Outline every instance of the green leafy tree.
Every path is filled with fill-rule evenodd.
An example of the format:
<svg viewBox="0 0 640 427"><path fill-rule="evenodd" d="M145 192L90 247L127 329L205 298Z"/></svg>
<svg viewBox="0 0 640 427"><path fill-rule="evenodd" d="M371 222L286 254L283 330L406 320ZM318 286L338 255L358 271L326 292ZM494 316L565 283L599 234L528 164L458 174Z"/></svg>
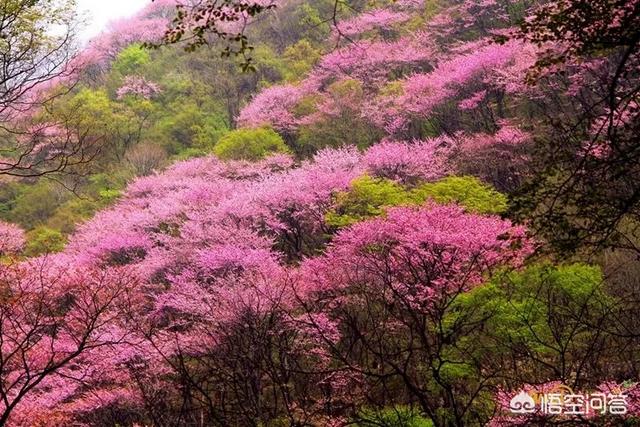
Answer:
<svg viewBox="0 0 640 427"><path fill-rule="evenodd" d="M73 232L80 223L87 219L91 218L101 205L97 202L91 199L74 197L74 198L66 202L56 209L52 216L48 219L46 224L49 229L57 231L67 235Z"/></svg>
<svg viewBox="0 0 640 427"><path fill-rule="evenodd" d="M488 283L460 296L452 306L446 325L452 328L460 324L468 324L469 328L452 348L449 355L455 366L453 373L459 373L474 360L485 360L485 369L492 369L516 384L544 382L550 378L561 380L566 384L581 387L588 379L583 367L590 365L592 369L609 369L613 372L620 367L602 365L605 353L609 352L610 336L601 328L615 306L615 299L606 292L601 271L598 267L581 264L558 266L547 264L537 264L529 267L523 271L498 274Z"/></svg>
<svg viewBox="0 0 640 427"><path fill-rule="evenodd" d="M119 53L112 65L112 69L119 73L121 75L126 75L134 73L139 73L141 68L147 65L151 62L151 56L149 50L143 48L138 44L132 44Z"/></svg>
<svg viewBox="0 0 640 427"><path fill-rule="evenodd" d="M220 158L225 160L230 159L258 160L271 153L283 153L288 152L288 148L280 135L270 128L256 128L254 129L240 129L232 131L223 136L216 145L213 150L214 154Z"/></svg>
<svg viewBox="0 0 640 427"><path fill-rule="evenodd" d="M151 119L158 113L158 105L151 100L142 97L128 96L119 101L111 99L105 88L92 89L83 87L71 96L60 99L49 113L53 119L64 118L83 134L103 148L98 159L104 163L122 161L127 150L141 141L153 122Z"/></svg>
<svg viewBox="0 0 640 427"><path fill-rule="evenodd" d="M20 193L16 198L13 206L8 215L13 220L19 223L24 229L29 230L44 224L52 216L56 209L71 197L71 193L53 183L46 181L42 181L34 185L22 187Z"/></svg>
<svg viewBox="0 0 640 427"><path fill-rule="evenodd" d="M27 243L24 252L25 255L31 257L49 253L59 252L64 249L66 242L65 238L60 231L44 226L40 226L27 233Z"/></svg>
<svg viewBox="0 0 640 427"><path fill-rule="evenodd" d="M183 100L182 103L178 101L169 105L168 110L153 126L149 131L149 140L154 141L164 146L168 153L177 154L188 148L198 149L203 153L210 151L224 133L228 132L228 125L223 114L215 110L216 107L209 105L199 105L191 100Z"/></svg>
<svg viewBox="0 0 640 427"><path fill-rule="evenodd" d="M468 176L451 176L434 183L427 183L420 186L413 191L413 196L415 200L421 202L429 199L441 204L453 203L457 203L461 205L470 212L485 214L500 214L505 212L507 208L507 200L506 196L474 177Z"/></svg>
<svg viewBox="0 0 640 427"><path fill-rule="evenodd" d="M308 40L304 39L286 48L283 54L284 64L284 78L288 81L295 81L299 80L308 73L319 60L321 56L320 50L313 47L311 43Z"/></svg>
<svg viewBox="0 0 640 427"><path fill-rule="evenodd" d="M328 224L335 227L344 227L369 218L382 215L386 207L412 203L411 199L403 187L393 181L385 179L376 179L366 175L356 179L352 182L349 191L338 193L335 198L335 207L325 215L325 219Z"/></svg>

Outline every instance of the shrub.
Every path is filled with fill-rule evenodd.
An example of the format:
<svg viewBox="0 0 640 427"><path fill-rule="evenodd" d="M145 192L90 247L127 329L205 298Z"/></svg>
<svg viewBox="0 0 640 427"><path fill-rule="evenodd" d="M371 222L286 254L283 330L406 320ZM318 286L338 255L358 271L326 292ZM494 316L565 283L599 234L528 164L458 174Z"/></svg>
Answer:
<svg viewBox="0 0 640 427"><path fill-rule="evenodd" d="M532 265L522 271L510 271L495 275L488 283L460 296L452 306L451 316L443 323L452 326L464 320L471 323L481 321L483 326L470 340L480 344L475 350L477 356L490 354L499 365L501 359L515 357L512 362L518 366L535 361L540 363L540 369L534 377L528 376L527 380L536 383L548 378L566 378L580 371L582 364L598 351L605 351L607 341L598 329L590 326L602 324L615 306L615 299L607 293L603 285L603 275L599 268L583 264L556 266L545 264ZM452 359L474 357L470 351L463 354L451 354ZM572 381L584 381L586 377L578 377Z"/></svg>
<svg viewBox="0 0 640 427"><path fill-rule="evenodd" d="M336 207L326 214L325 220L328 224L337 227L344 227L369 218L381 215L386 207L395 206L410 203L410 199L408 194L399 184L387 179L376 179L366 175L352 181L351 188L348 192L341 192L336 195Z"/></svg>
<svg viewBox="0 0 640 427"><path fill-rule="evenodd" d="M283 153L289 151L282 138L273 130L269 128L247 128L232 131L223 136L216 145L213 150L215 155L224 160L258 160L263 158L269 154L278 152Z"/></svg>
<svg viewBox="0 0 640 427"><path fill-rule="evenodd" d="M113 64L113 69L124 75L126 75L135 72L147 64L151 61L150 55L148 50L144 49L138 44L132 44L120 52Z"/></svg>
<svg viewBox="0 0 640 427"><path fill-rule="evenodd" d="M27 243L24 254L31 257L47 253L59 252L63 249L67 241L60 231L49 228L45 226L40 226L27 233Z"/></svg>
<svg viewBox="0 0 640 427"><path fill-rule="evenodd" d="M475 177L467 176L451 176L443 179L434 183L427 183L420 186L413 191L413 196L417 202L423 202L430 199L441 204L445 204L454 202L459 204L469 212L484 214L499 214L505 212L507 205L507 200L505 196L492 188L491 186L484 184Z"/></svg>

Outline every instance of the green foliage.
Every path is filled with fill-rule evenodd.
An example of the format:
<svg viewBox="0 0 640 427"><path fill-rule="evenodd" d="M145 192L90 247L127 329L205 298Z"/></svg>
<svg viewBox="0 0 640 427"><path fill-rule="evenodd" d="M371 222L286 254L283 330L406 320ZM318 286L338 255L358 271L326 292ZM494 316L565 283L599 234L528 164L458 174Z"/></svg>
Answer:
<svg viewBox="0 0 640 427"><path fill-rule="evenodd" d="M182 150L177 154L171 157L171 160L176 161L180 161L198 157L203 157L211 153L207 151L202 149L196 148L188 148L183 150Z"/></svg>
<svg viewBox="0 0 640 427"><path fill-rule="evenodd" d="M380 89L380 97L389 97L393 96L398 97L402 95L404 90L402 82L398 81L394 81L386 84Z"/></svg>
<svg viewBox="0 0 640 427"><path fill-rule="evenodd" d="M96 200L100 207L104 207L114 202L121 194L122 189L124 188L130 176L123 171L114 171L109 173L102 173L91 175L88 180L89 182L86 188L87 193L94 199Z"/></svg>
<svg viewBox="0 0 640 427"><path fill-rule="evenodd" d="M139 44L132 44L120 52L112 65L113 69L122 75L126 75L139 72L142 67L150 63L151 59L149 51L150 50L142 48Z"/></svg>
<svg viewBox="0 0 640 427"><path fill-rule="evenodd" d="M27 257L32 257L48 253L58 252L62 251L67 241L60 231L49 228L45 226L40 226L27 233L27 241L24 253Z"/></svg>
<svg viewBox="0 0 640 427"><path fill-rule="evenodd" d="M128 96L122 101L112 100L105 88L95 89L82 88L75 93L67 97L62 97L58 99L54 107L50 110L51 120L64 122L91 140L98 141L104 147L99 160L104 163L121 161L127 149L140 141L143 132L147 130L153 115L157 112L157 107L152 101L139 97Z"/></svg>
<svg viewBox="0 0 640 427"><path fill-rule="evenodd" d="M150 131L151 139L160 142L170 154L175 154L186 148L194 147L210 151L222 135L228 131L228 125L223 115L218 112L210 112L210 108L204 108L192 102L188 102L177 105L171 105L169 109L175 113L168 114L158 120L155 125Z"/></svg>
<svg viewBox="0 0 640 427"><path fill-rule="evenodd" d="M254 49L252 53L253 63L256 72L260 71L259 75L260 81L259 87L274 81L280 81L282 78L283 68L284 68L282 60L272 47L267 44L259 44Z"/></svg>
<svg viewBox="0 0 640 427"><path fill-rule="evenodd" d="M366 219L384 214L386 208L395 206L413 204L422 204L429 200L440 204L457 203L470 212L485 214L496 214L504 212L506 208L506 197L473 177L448 177L434 183L425 183L413 189L406 189L396 182L386 179L376 179L366 175L352 181L349 191L338 193L335 197L335 207L327 213L325 219L328 224L335 227L344 227Z"/></svg>
<svg viewBox="0 0 640 427"><path fill-rule="evenodd" d="M273 130L269 128L248 128L246 129L238 129L230 132L223 136L213 150L214 154L222 159L245 160L258 160L264 158L267 154L279 152L284 153L289 151L281 136Z"/></svg>
<svg viewBox="0 0 640 427"><path fill-rule="evenodd" d="M365 409L360 411L357 418L358 420L354 425L361 427L371 427L375 426L388 427L433 427L432 421L422 416L419 411L407 406L396 406L381 410Z"/></svg>
<svg viewBox="0 0 640 427"><path fill-rule="evenodd" d="M434 183L427 183L420 186L413 191L413 196L417 202L423 202L430 199L440 204L457 203L461 205L469 212L484 214L500 214L505 212L507 208L507 201L506 196L498 192L488 185L484 184L475 177L467 176L451 176Z"/></svg>
<svg viewBox="0 0 640 427"><path fill-rule="evenodd" d="M330 94L338 101L342 98L348 102L352 102L355 100L361 100L364 92L361 82L355 79L346 79L335 82L328 87L327 92Z"/></svg>
<svg viewBox="0 0 640 427"><path fill-rule="evenodd" d="M411 203L412 201L407 193L402 186L390 180L384 179L375 179L366 175L352 181L350 190L346 192L340 192L335 197L336 206L326 214L325 219L328 224L335 227L344 227L369 218L381 215L387 207Z"/></svg>
<svg viewBox="0 0 640 427"><path fill-rule="evenodd" d="M299 3L294 1L290 4L284 5L282 9L287 11L290 16L284 23L283 27L279 28L279 34L290 34L291 42L303 39L309 40L311 44L316 46L325 42L326 38L331 33L331 23L327 21L326 17L331 15L336 4L334 0L315 0Z"/></svg>
<svg viewBox="0 0 640 427"><path fill-rule="evenodd" d="M12 182L0 184L0 218L7 220L11 219L11 211L15 205L15 199L20 195L21 189L24 185L18 183Z"/></svg>
<svg viewBox="0 0 640 427"><path fill-rule="evenodd" d="M56 104L53 113L53 117L60 117L70 119L77 127L82 128L91 129L93 133L97 133L97 130L110 130L114 122L113 114L114 106L106 91L101 89L95 90L87 88L83 88L68 98L63 98Z"/></svg>
<svg viewBox="0 0 640 427"><path fill-rule="evenodd" d="M303 97L294 107L292 110L293 114L297 117L303 117L311 114L317 112L317 105L321 100L321 96L316 94L312 94Z"/></svg>
<svg viewBox="0 0 640 427"><path fill-rule="evenodd" d="M92 200L74 197L56 209L52 216L47 220L47 226L51 229L56 230L66 235L75 231L77 225L92 216L100 206L100 204Z"/></svg>
<svg viewBox="0 0 640 427"><path fill-rule="evenodd" d="M311 43L306 39L302 39L293 45L286 48L283 54L284 64L284 79L291 82L299 80L306 75L319 60L321 56L321 51L313 47Z"/></svg>
<svg viewBox="0 0 640 427"><path fill-rule="evenodd" d="M602 273L599 268L583 264L556 266L538 263L520 272L508 272L496 275L489 283L460 296L452 306L451 313L444 323L452 328L464 319L469 322L481 321L483 325L482 331L465 339L485 344L479 351L497 358L502 354L510 354L517 347L517 354L531 355L556 370L553 378L561 378L577 369L582 360L594 350L592 346L599 333L597 328L589 327L599 323L614 305L614 299L605 292Z"/></svg>
<svg viewBox="0 0 640 427"><path fill-rule="evenodd" d="M57 185L46 181L41 181L34 185L21 187L21 192L14 201L14 205L10 212L10 218L14 220L27 230L32 229L39 225L43 225L53 214L58 207L71 197L70 193Z"/></svg>

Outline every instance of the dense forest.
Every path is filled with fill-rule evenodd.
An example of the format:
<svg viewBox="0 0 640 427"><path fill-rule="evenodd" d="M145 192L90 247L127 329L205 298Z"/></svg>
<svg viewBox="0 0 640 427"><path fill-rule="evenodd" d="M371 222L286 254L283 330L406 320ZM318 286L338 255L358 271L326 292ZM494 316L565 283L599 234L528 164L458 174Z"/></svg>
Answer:
<svg viewBox="0 0 640 427"><path fill-rule="evenodd" d="M117 21L85 45L76 40L80 20L73 0L3 0L0 7L0 426L386 426L390 427L517 426L640 426L640 0L152 0L137 15Z"/></svg>

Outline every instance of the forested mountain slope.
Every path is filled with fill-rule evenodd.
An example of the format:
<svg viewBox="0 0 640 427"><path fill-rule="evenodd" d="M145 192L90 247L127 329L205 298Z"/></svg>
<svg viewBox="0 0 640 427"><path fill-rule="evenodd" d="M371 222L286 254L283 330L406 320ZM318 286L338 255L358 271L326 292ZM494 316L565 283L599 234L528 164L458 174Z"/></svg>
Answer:
<svg viewBox="0 0 640 427"><path fill-rule="evenodd" d="M78 165L67 173L48 180L14 179L0 188L0 219L16 223L29 232L27 254L34 255L61 248L76 224L92 216L95 211L111 203L133 177L146 175L177 160L210 153L220 137L234 126L239 110L258 89L278 81L295 80L305 73L328 45L323 43L331 25L320 23L318 16L325 14L332 4L295 2L278 10L277 14L252 26L252 32L260 41L254 52L256 72L241 73L235 58L221 58L218 51L203 49L191 54L178 47L153 50L142 48L142 43L159 41L175 12L174 1L156 1L133 17L114 22L109 29L95 39L73 60L72 69L82 70L79 75L67 76L68 83L57 90L64 94L66 86L72 85L70 93L57 99L35 120L40 128L41 138L71 139L84 142L88 150L100 148L90 166Z"/></svg>
<svg viewBox="0 0 640 427"><path fill-rule="evenodd" d="M631 55L630 69L616 77L626 91L624 109L610 111L599 102L620 65L616 49L544 62L565 45L539 42L517 30L538 4L495 0L440 2L413 0L348 3L332 24L333 2L290 0L253 17L247 30L255 71L240 73L236 57L221 58L217 43L184 52L179 44L150 49L142 44L159 42L175 10L173 1L157 2L94 40L78 58L78 81L36 118L42 125L65 119L69 129L99 147L94 161L71 168L53 181L15 178L2 181L0 236L1 421L9 425L166 426L419 426L634 425L640 415L637 315L640 273L633 168L610 168L634 157L632 134L637 125L636 54ZM592 408L578 414L544 412L542 407L522 416L510 412L510 401L521 389L532 395L563 389L624 399L624 413ZM601 185L577 206L559 195L565 215L546 209L558 183L572 182L577 195L591 178ZM578 209L600 198L599 210L590 216ZM70 82L62 80L50 90L61 90Z"/></svg>

